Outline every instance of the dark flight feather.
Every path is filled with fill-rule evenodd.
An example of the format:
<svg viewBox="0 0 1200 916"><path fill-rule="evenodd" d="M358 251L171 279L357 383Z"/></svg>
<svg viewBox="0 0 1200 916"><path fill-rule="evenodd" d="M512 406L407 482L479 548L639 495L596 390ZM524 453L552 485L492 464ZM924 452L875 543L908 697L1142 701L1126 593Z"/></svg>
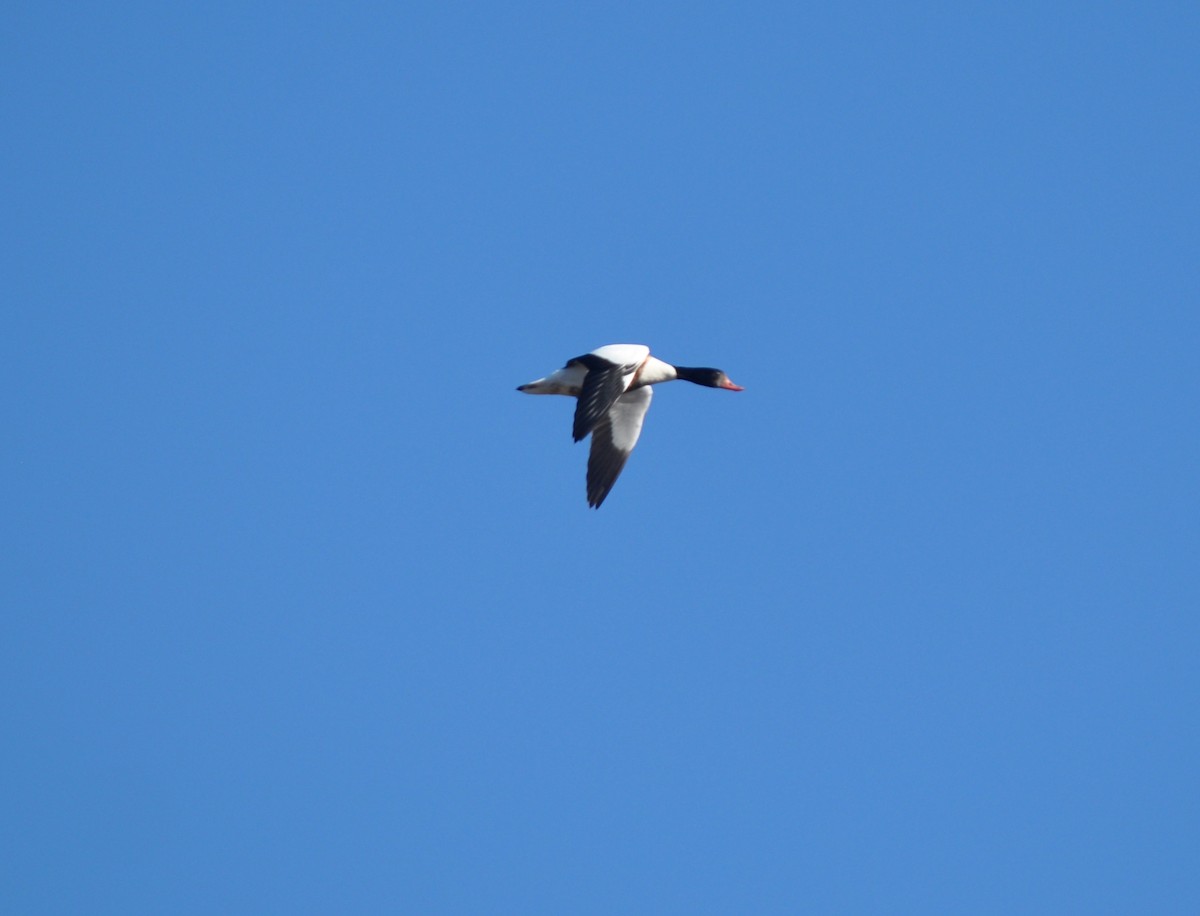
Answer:
<svg viewBox="0 0 1200 916"><path fill-rule="evenodd" d="M574 441L579 442L594 430L625 390L627 377L636 370L636 365L617 365L588 353L569 362L583 364L589 370L583 380L574 416L573 431Z"/></svg>

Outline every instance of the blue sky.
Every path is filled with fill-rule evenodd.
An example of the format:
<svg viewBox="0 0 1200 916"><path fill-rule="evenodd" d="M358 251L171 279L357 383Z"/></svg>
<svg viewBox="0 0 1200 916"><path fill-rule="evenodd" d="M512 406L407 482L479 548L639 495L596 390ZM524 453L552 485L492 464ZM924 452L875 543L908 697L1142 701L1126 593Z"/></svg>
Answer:
<svg viewBox="0 0 1200 916"><path fill-rule="evenodd" d="M9 913L1197 912L1200 908L1198 463L1200 14L1189 4L650 4L251 4L30 4L6 11L0 32L2 385L5 414L2 657L5 781L0 901ZM643 342L669 362L722 367L747 390L739 396L680 384L659 389L637 452L600 512L585 508L586 447L570 443L571 402L513 391L579 353L613 342Z"/></svg>

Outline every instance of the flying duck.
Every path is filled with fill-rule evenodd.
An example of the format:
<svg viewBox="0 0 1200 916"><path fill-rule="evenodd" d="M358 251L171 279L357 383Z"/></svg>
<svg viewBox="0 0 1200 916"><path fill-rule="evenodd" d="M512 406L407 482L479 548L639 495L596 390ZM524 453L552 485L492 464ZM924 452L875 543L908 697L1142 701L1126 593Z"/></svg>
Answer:
<svg viewBox="0 0 1200 916"><path fill-rule="evenodd" d="M574 417L573 436L576 443L591 434L592 438L587 474L587 494L589 507L599 508L615 483L638 439L652 396L651 385L679 379L708 387L739 391L745 390L734 383L719 369L674 366L651 356L648 346L635 344L614 344L605 346L569 360L564 367L543 378L517 387L518 391L530 394L557 394L578 398Z"/></svg>

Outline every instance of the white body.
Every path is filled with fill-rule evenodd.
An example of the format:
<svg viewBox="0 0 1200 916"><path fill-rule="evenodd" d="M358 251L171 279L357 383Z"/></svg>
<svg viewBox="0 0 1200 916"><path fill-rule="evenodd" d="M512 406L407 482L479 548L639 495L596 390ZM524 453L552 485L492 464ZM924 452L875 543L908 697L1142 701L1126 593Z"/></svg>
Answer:
<svg viewBox="0 0 1200 916"><path fill-rule="evenodd" d="M625 390L672 380L677 377L675 367L651 356L648 346L633 344L613 344L594 349L590 354L618 366L632 367L626 375ZM554 394L578 397L588 369L580 363L573 362L543 378L520 387L523 392L531 394Z"/></svg>

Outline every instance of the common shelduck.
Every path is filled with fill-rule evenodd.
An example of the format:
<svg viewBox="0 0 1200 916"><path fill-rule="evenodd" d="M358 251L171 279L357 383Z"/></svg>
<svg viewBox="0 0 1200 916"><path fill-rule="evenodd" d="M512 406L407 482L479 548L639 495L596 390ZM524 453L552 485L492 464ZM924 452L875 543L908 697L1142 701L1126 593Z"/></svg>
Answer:
<svg viewBox="0 0 1200 916"><path fill-rule="evenodd" d="M576 397L578 401L574 415L573 436L576 443L592 433L592 440L587 473L588 506L598 508L613 487L638 439L652 396L650 385L680 379L707 387L744 391L719 369L674 366L651 356L648 346L633 344L614 344L604 346L568 361L565 366L546 377L518 387L518 391L533 394L556 394Z"/></svg>

